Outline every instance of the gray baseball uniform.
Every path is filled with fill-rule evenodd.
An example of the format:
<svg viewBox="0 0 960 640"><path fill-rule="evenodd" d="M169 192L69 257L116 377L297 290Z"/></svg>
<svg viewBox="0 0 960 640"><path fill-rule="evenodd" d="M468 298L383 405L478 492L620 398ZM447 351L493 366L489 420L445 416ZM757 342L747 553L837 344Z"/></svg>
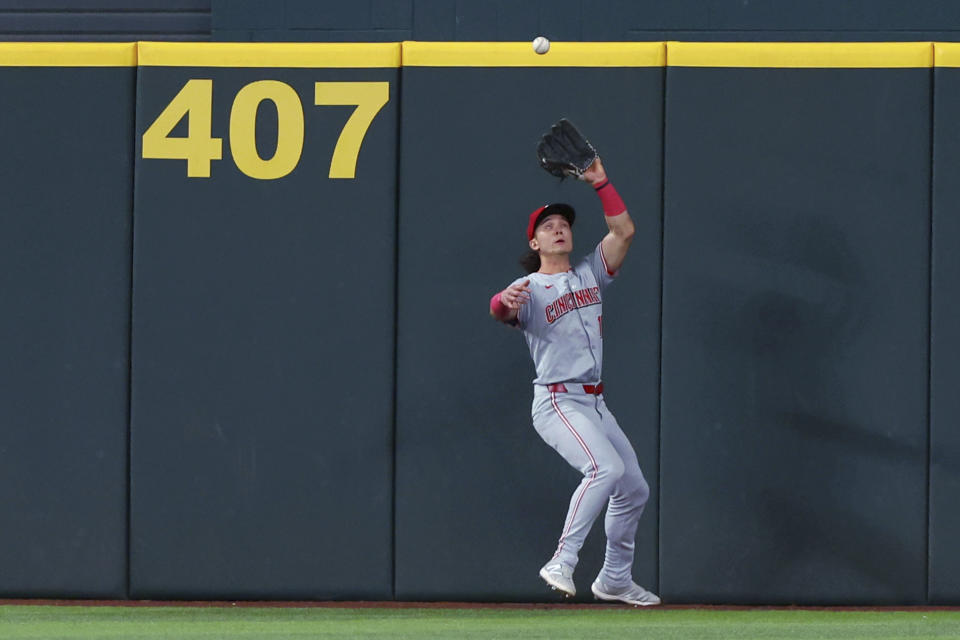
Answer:
<svg viewBox="0 0 960 640"><path fill-rule="evenodd" d="M649 488L641 472L634 449L604 403L601 380L602 360L602 293L617 275L608 270L599 243L595 250L567 272L556 274L532 273L514 282L530 280L530 300L520 308L516 323L523 332L536 368L532 413L534 427L545 442L555 449L568 463L584 475L573 494L554 558L572 567L576 566L580 549L593 523L606 503L605 527L607 539L605 562L600 575L608 585L619 587L630 584L637 524L649 496Z"/></svg>

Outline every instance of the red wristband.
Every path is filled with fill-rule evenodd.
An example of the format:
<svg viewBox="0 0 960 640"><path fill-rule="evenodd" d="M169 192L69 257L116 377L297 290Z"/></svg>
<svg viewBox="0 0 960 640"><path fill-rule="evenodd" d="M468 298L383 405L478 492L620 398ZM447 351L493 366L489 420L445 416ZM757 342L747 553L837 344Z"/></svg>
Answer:
<svg viewBox="0 0 960 640"><path fill-rule="evenodd" d="M501 319L509 313L509 309L500 301L501 293L497 293L490 299L490 309L495 318Z"/></svg>
<svg viewBox="0 0 960 640"><path fill-rule="evenodd" d="M622 214L626 211L626 207L623 201L609 179L605 179L602 183L594 186L602 205L605 216L612 217Z"/></svg>

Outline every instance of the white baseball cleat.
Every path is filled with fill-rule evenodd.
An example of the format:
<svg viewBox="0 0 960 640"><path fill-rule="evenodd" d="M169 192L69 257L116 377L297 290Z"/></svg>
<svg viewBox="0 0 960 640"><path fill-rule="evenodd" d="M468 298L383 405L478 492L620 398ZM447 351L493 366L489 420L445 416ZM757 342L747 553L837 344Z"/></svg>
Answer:
<svg viewBox="0 0 960 640"><path fill-rule="evenodd" d="M612 601L618 601L636 606L648 606L661 604L660 598L656 595L633 582L626 586L621 588L614 588L607 585L598 577L592 585L591 589L595 597L601 600Z"/></svg>
<svg viewBox="0 0 960 640"><path fill-rule="evenodd" d="M543 566L539 573L540 577L553 589L561 592L567 597L572 597L576 595L576 589L572 578L573 572L573 568L558 561L552 561Z"/></svg>

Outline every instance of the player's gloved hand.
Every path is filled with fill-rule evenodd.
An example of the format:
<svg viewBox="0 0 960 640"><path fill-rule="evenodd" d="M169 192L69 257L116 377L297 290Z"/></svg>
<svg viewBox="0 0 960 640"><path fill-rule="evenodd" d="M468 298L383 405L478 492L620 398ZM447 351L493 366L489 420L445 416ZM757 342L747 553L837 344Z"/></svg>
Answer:
<svg viewBox="0 0 960 640"><path fill-rule="evenodd" d="M607 177L599 156L583 173L580 179L595 186L603 182Z"/></svg>
<svg viewBox="0 0 960 640"><path fill-rule="evenodd" d="M508 309L517 310L524 304L530 300L529 279L523 282L511 285L502 291L500 295L500 300Z"/></svg>
<svg viewBox="0 0 960 640"><path fill-rule="evenodd" d="M551 127L550 131L543 135L537 146L537 154L539 163L542 168L553 175L561 178L572 176L582 180L583 174L598 157L598 153L593 146L569 120L563 118Z"/></svg>

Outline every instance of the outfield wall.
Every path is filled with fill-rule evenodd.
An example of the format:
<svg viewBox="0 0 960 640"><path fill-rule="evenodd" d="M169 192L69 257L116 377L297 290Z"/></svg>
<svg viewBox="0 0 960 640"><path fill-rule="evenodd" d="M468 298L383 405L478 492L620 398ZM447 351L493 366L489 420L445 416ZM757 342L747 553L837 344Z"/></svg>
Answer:
<svg viewBox="0 0 960 640"><path fill-rule="evenodd" d="M0 594L12 597L267 599L540 600L548 597L535 572L552 551L576 477L530 427L531 367L521 335L488 319L485 300L517 276L527 213L548 200L577 206L577 253L587 251L605 233L599 206L586 186L551 179L535 165L534 144L551 121L566 115L589 133L631 211L638 230L627 266L606 300L606 398L636 449L654 493L638 532L635 578L671 602L901 604L960 603L957 455L953 311L958 266L951 261L958 138L947 116L960 95L952 90L960 46L925 43L713 44L655 43L559 43L539 57L524 43L5 45L0 54L7 109L1 179L8 193L3 238L8 301L0 457L5 501ZM577 578L584 588L602 563L602 525L597 524L583 552Z"/></svg>
<svg viewBox="0 0 960 640"><path fill-rule="evenodd" d="M117 597L125 594L127 575L128 401L129 383L130 281L136 44L17 45L0 44L0 87L4 108L0 121L2 205L0 237L3 312L0 316L0 426L0 594L60 597Z"/></svg>

